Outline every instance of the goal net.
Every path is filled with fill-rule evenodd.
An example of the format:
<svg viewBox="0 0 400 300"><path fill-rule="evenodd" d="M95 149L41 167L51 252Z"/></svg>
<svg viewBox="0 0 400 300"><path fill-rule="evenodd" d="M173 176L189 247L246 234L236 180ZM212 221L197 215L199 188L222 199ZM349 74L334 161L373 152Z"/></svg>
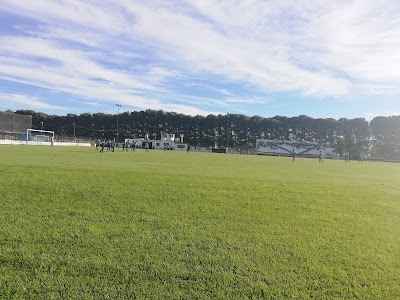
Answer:
<svg viewBox="0 0 400 300"><path fill-rule="evenodd" d="M54 139L54 131L37 130L33 129L27 129L27 144L32 145L53 145Z"/></svg>

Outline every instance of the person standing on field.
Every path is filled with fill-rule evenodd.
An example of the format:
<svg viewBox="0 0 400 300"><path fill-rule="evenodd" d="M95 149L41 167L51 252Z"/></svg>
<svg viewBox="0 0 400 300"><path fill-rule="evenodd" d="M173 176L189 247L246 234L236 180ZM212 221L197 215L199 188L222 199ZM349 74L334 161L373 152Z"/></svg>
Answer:
<svg viewBox="0 0 400 300"><path fill-rule="evenodd" d="M320 151L319 156L319 163L324 163L324 161L322 159L322 151Z"/></svg>
<svg viewBox="0 0 400 300"><path fill-rule="evenodd" d="M294 148L292 151L292 162L295 162L296 158L296 153Z"/></svg>

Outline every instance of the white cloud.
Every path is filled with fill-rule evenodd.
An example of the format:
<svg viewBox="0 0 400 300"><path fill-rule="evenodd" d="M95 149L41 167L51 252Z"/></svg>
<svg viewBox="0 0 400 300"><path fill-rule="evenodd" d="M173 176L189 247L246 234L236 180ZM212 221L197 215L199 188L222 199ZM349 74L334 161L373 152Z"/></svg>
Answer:
<svg viewBox="0 0 400 300"><path fill-rule="evenodd" d="M200 20L194 19L187 15L178 14L173 11L162 8L157 10L152 8L124 1L127 10L137 15L137 22L135 26L135 31L143 40L150 39L158 41L166 58L180 59L185 62L187 67L193 68L199 72L209 72L223 76L235 81L244 81L264 91L299 91L309 95L340 95L348 93L349 87L347 80L335 77L325 71L312 72L297 66L290 61L290 48L279 40L274 38L276 34L271 33L271 38L267 41L261 36L244 35L245 29L251 32L252 28L240 28L241 23L232 25L229 18L216 19L217 25L213 26ZM215 27L225 29L220 32ZM267 29L266 36L270 33ZM153 22L156 18L158 22Z"/></svg>
<svg viewBox="0 0 400 300"><path fill-rule="evenodd" d="M132 88L155 90L156 87L141 81L121 70L114 70L110 68L105 68L93 61L97 53L74 50L65 50L58 46L46 40L34 38L6 37L0 38L0 52L7 53L13 56L22 57L20 67L24 65L26 60L44 69L50 70L50 73L64 73L68 77L72 78L89 79L93 78L111 82L115 84L128 85ZM54 64L39 61L43 59L52 59Z"/></svg>
<svg viewBox="0 0 400 300"><path fill-rule="evenodd" d="M370 121L374 118L380 116L388 117L389 116L400 116L400 111L396 112L381 111L379 112L365 112L364 111L363 116L366 120Z"/></svg>
<svg viewBox="0 0 400 300"><path fill-rule="evenodd" d="M5 108L14 107L22 109L65 109L65 107L58 106L50 104L41 100L36 97L32 97L27 95L21 94L12 94L0 92L0 106Z"/></svg>
<svg viewBox="0 0 400 300"><path fill-rule="evenodd" d="M267 103L270 101L265 99L259 98L230 98L225 101L228 103L234 103L251 104L262 104Z"/></svg>
<svg viewBox="0 0 400 300"><path fill-rule="evenodd" d="M16 25L12 26L17 30L27 34L33 36L43 39L47 39L51 40L56 38L62 41L66 41L78 43L85 46L94 47L100 47L102 43L107 43L107 39L100 34L94 32L86 31L80 31L79 34L67 27L55 26L50 27L41 25L37 26L37 28L33 28Z"/></svg>
<svg viewBox="0 0 400 300"><path fill-rule="evenodd" d="M2 5L1 10L34 19L41 22L49 24L57 24L74 25L77 29L81 27L100 30L107 33L117 33L127 29L127 27L116 8L113 2L102 1L101 4L97 1L61 0L37 0L33 1L15 0L2 0Z"/></svg>
<svg viewBox="0 0 400 300"><path fill-rule="evenodd" d="M3 33L0 37L0 78L69 94L74 97L105 103L118 103L141 109L147 108L173 110L195 114L240 109L245 105L263 105L266 97L251 96L251 91L258 95L271 92L290 92L312 97L338 97L364 94L371 95L395 95L400 93L400 2L395 0L312 1L276 0L227 0L115 1L41 0L29 1L3 0L0 11L24 17L31 21L21 24L10 24L19 32L18 36ZM203 85L214 92L215 97L190 94L181 86ZM218 84L223 81L237 87L238 94ZM199 77L203 82L188 82L189 77Z"/></svg>

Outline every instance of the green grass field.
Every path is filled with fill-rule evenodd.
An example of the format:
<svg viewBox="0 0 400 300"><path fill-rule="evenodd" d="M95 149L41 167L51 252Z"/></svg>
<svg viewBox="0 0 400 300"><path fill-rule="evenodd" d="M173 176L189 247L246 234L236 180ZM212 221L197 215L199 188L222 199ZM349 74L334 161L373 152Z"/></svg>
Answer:
<svg viewBox="0 0 400 300"><path fill-rule="evenodd" d="M23 146L0 146L0 299L287 299L400 299L400 164L369 162L362 164L357 162L329 161L319 165L318 159L299 159L293 164L291 158L275 157L153 151L146 153L140 150L135 153L97 153L94 148Z"/></svg>

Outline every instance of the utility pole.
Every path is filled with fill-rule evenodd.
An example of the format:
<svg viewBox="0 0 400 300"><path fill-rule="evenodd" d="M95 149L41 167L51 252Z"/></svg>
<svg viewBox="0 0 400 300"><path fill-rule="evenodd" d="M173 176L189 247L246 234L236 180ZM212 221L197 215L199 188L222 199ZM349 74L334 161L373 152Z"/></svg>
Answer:
<svg viewBox="0 0 400 300"><path fill-rule="evenodd" d="M121 106L120 104L116 104L117 108L117 134L116 143L118 143L119 137L119 109Z"/></svg>
<svg viewBox="0 0 400 300"><path fill-rule="evenodd" d="M226 136L227 134L226 139L226 150L228 147L229 137L228 133L229 135L229 128L228 130L229 126L229 111L227 114L227 121Z"/></svg>
<svg viewBox="0 0 400 300"><path fill-rule="evenodd" d="M75 128L75 124L76 126L75 122L73 122L74 130L74 142L76 142L76 136L75 131L76 133Z"/></svg>
<svg viewBox="0 0 400 300"><path fill-rule="evenodd" d="M15 121L16 117L16 113L14 111L14 140L18 139L16 137L16 123L15 125L16 119Z"/></svg>

